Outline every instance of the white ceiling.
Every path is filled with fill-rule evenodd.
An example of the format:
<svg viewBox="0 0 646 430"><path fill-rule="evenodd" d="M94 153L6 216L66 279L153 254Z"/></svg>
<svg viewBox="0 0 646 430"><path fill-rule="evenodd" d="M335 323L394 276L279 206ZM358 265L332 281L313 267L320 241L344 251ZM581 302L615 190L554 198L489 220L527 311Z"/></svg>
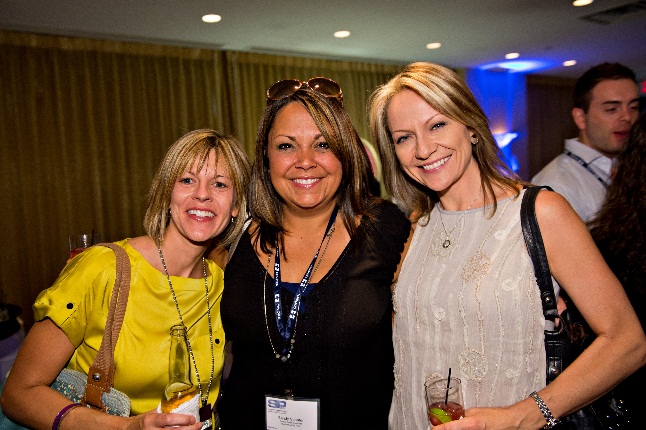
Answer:
<svg viewBox="0 0 646 430"><path fill-rule="evenodd" d="M597 0L585 7L574 7L571 0L328 0L322 1L250 0L0 0L0 29L183 46L394 63L407 63L413 61L432 61L452 67L470 68L502 60L506 53L519 52L522 59L544 60L554 64L536 74L575 78L588 68L604 61L621 62L635 70L639 79L646 79L646 1L624 0ZM208 12L222 15L222 22L205 25L200 17ZM609 23L604 24L583 19L585 15L602 13ZM335 39L332 34L338 30L348 30L353 34L347 39ZM425 44L438 41L443 44L439 50L426 50ZM562 67L561 62L573 59L578 60L574 67Z"/></svg>

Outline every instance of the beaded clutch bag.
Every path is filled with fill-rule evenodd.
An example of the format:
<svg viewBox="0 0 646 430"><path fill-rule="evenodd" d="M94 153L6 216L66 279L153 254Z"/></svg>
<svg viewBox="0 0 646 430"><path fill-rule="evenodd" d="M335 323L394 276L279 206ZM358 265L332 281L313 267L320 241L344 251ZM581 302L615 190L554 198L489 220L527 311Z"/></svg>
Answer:
<svg viewBox="0 0 646 430"><path fill-rule="evenodd" d="M51 387L64 395L73 402L78 403L82 403L85 394L87 381L88 376L82 372L65 368L59 374ZM127 395L113 388L108 392L102 393L102 402L106 413L113 415L122 416L126 417L130 415L130 400Z"/></svg>

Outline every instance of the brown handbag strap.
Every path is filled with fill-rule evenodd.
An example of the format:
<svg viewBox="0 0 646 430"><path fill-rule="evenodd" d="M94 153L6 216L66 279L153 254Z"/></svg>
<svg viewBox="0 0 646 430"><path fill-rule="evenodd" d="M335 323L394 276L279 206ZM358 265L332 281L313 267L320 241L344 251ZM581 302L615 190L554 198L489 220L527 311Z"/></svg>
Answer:
<svg viewBox="0 0 646 430"><path fill-rule="evenodd" d="M116 276L106 323L101 345L94 361L89 370L86 389L83 403L92 408L105 411L105 405L103 405L102 396L104 392L109 392L113 384L114 378L114 351L119 335L126 309L130 286L131 271L129 257L123 248L113 243L102 243L95 246L104 246L113 250L116 256Z"/></svg>

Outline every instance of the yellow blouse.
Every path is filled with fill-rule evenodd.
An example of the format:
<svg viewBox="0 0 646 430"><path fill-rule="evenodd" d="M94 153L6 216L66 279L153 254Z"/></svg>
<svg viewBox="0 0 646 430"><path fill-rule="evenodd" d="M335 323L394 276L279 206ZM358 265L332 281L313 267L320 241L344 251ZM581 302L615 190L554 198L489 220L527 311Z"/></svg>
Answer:
<svg viewBox="0 0 646 430"><path fill-rule="evenodd" d="M168 379L170 327L180 322L165 274L152 267L141 255L129 245L127 239L115 243L125 248L131 263L131 287L126 312L115 351L115 367L114 387L130 396L133 415L150 411L158 406ZM33 307L36 322L48 317L64 331L76 349L67 367L87 373L99 348L105 326L116 270L116 261L113 251L104 247L94 247L82 253L67 264L52 287L40 293ZM202 390L206 390L211 372L211 357L204 280L170 276L197 364ZM207 280L213 335L214 369L213 380L209 394L209 403L213 405L218 395L224 360L225 339L220 316L220 303L223 287L223 270L212 261L206 260L209 273ZM194 368L191 361L191 380L198 386Z"/></svg>

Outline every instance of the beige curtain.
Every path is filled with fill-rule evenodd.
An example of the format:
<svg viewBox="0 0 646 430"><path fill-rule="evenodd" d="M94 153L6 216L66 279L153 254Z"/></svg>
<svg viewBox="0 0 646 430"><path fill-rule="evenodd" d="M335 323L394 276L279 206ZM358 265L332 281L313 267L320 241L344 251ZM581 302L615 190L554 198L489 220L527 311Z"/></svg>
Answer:
<svg viewBox="0 0 646 430"><path fill-rule="evenodd" d="M265 102L265 89L276 80L294 77L302 80L317 76L326 76L339 82L344 92L345 105L353 119L361 136L369 138L365 107L370 92L400 70L402 66L296 58L47 36L12 32L0 32L0 192L5 201L0 206L0 236L5 241L0 256L0 300L20 305L27 328L33 323L31 306L38 293L53 283L68 257L68 234L94 231L102 233L104 241L112 241L143 234L142 221L146 205L146 194L155 169L168 146L187 131L199 128L214 128L239 136L249 154L253 154L256 127Z"/></svg>

